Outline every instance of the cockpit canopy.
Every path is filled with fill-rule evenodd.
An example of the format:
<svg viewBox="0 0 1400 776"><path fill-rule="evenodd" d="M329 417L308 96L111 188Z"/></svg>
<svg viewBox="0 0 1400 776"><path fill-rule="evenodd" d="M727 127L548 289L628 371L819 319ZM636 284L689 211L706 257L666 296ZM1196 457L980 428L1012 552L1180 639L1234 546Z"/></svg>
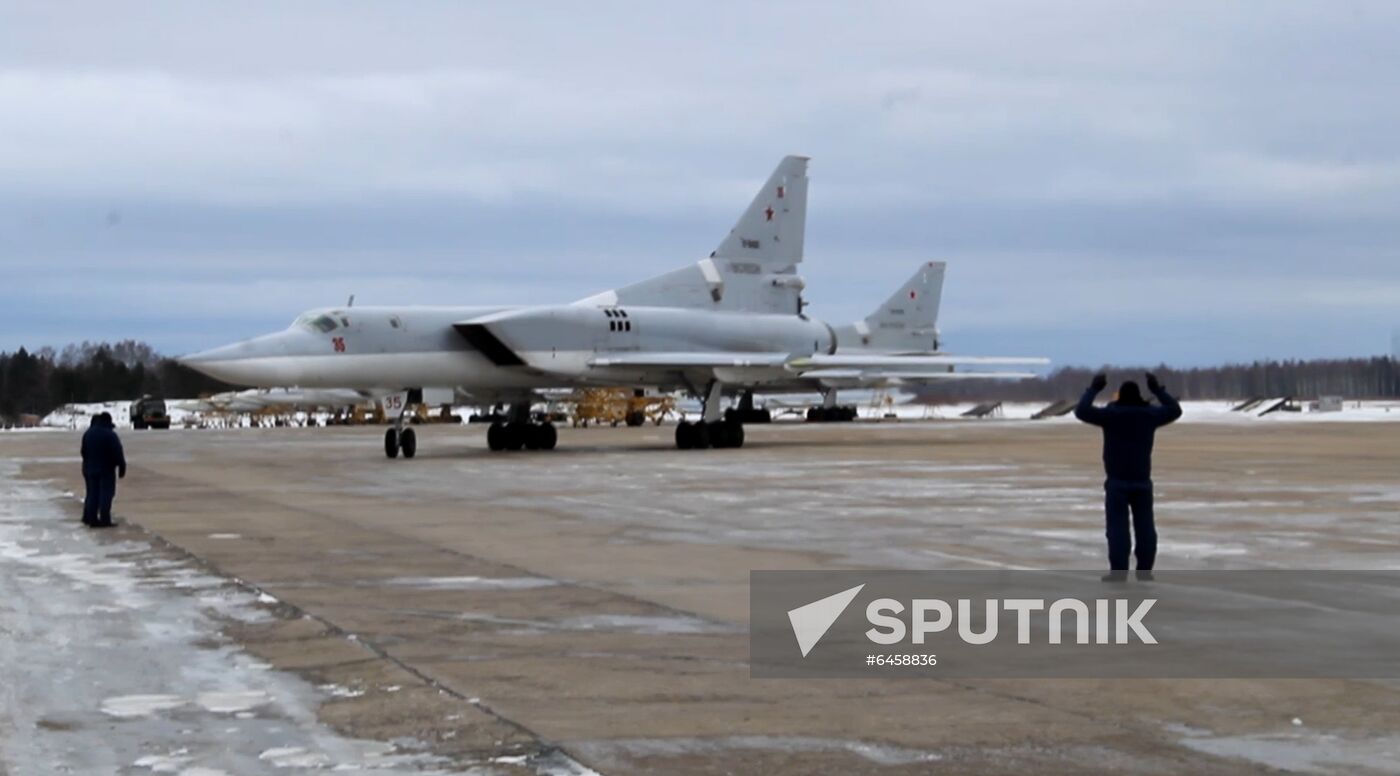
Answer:
<svg viewBox="0 0 1400 776"><path fill-rule="evenodd" d="M350 322L338 311L321 311L311 311L303 314L294 321L293 326L315 332L326 333L333 331L342 326L348 326Z"/></svg>

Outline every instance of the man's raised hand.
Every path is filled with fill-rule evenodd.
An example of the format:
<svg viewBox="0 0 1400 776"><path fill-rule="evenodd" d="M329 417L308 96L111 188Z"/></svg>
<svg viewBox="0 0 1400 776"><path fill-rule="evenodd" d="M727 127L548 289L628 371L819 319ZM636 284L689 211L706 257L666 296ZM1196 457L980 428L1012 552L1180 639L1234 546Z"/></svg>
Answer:
<svg viewBox="0 0 1400 776"><path fill-rule="evenodd" d="M1155 393L1161 390L1161 385L1156 375L1150 372L1145 374L1147 388L1148 387L1151 392Z"/></svg>
<svg viewBox="0 0 1400 776"><path fill-rule="evenodd" d="M1095 375L1091 383L1091 388L1096 392L1101 391L1107 386L1107 378L1105 374L1101 373Z"/></svg>

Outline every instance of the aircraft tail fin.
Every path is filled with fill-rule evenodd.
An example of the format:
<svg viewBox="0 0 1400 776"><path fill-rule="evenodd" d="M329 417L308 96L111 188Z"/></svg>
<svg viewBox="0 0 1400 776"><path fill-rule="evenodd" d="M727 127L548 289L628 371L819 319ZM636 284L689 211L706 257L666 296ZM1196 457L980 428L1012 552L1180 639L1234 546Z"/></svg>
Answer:
<svg viewBox="0 0 1400 776"><path fill-rule="evenodd" d="M946 262L926 262L906 283L870 315L860 321L837 329L839 351L860 350L896 353L937 351L940 345L937 321L946 266Z"/></svg>
<svg viewBox="0 0 1400 776"><path fill-rule="evenodd" d="M795 269L802 259L807 199L807 157L787 156L778 165L729 234L708 258L656 277L580 300L575 304L669 306L697 309L788 314L800 314L804 282Z"/></svg>
<svg viewBox="0 0 1400 776"><path fill-rule="evenodd" d="M782 160L731 231L712 254L712 258L744 260L782 266L799 263L802 259L807 201L807 157L787 156Z"/></svg>

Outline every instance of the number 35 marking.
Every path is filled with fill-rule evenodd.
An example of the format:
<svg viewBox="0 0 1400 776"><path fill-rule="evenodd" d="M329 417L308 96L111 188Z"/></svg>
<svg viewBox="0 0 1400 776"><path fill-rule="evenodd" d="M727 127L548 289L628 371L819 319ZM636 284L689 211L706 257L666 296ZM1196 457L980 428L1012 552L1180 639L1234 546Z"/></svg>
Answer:
<svg viewBox="0 0 1400 776"><path fill-rule="evenodd" d="M338 353L342 353L346 351L346 345L343 337L332 337L333 350Z"/></svg>

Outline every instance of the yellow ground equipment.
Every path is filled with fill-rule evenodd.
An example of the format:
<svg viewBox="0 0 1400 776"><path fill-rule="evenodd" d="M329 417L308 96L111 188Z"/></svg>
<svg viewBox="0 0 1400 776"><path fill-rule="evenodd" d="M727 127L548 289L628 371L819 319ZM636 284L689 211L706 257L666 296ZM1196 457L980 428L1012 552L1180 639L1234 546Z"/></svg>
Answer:
<svg viewBox="0 0 1400 776"><path fill-rule="evenodd" d="M659 426L663 419L675 413L675 399L669 396L639 395L634 390L623 388L593 388L577 390L563 402L572 408L570 418L572 427L584 427L593 424L640 426L649 421Z"/></svg>
<svg viewBox="0 0 1400 776"><path fill-rule="evenodd" d="M353 406L347 416L342 416L344 425L364 425L369 424L380 425L388 421L386 416L378 401Z"/></svg>
<svg viewBox="0 0 1400 776"><path fill-rule="evenodd" d="M419 404L414 409L410 422L415 424L426 423L438 423L461 424L461 418L453 413L450 405L442 405L435 414L427 405Z"/></svg>

